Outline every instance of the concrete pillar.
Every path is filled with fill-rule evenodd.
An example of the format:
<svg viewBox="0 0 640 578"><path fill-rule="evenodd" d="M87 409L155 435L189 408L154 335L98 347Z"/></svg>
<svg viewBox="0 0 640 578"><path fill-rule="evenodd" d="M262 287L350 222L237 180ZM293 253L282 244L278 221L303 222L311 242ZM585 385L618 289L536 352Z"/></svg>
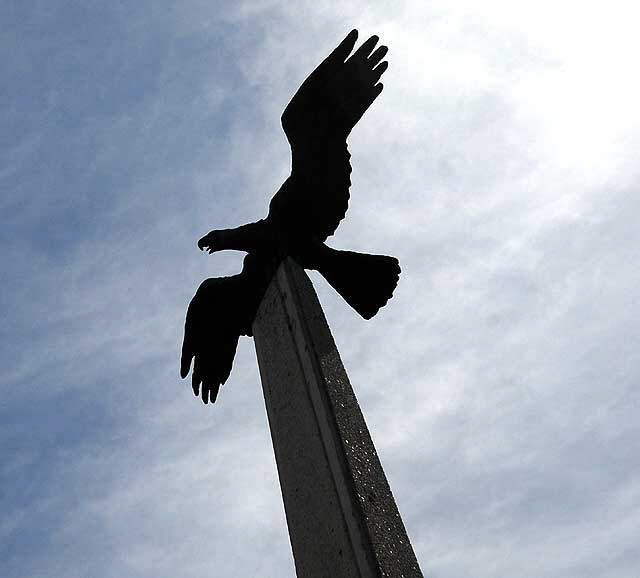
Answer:
<svg viewBox="0 0 640 578"><path fill-rule="evenodd" d="M343 366L313 286L304 271L289 258L280 267L264 297L254 323L253 330L263 389L290 537L298 578L418 578L422 575L354 393Z"/></svg>

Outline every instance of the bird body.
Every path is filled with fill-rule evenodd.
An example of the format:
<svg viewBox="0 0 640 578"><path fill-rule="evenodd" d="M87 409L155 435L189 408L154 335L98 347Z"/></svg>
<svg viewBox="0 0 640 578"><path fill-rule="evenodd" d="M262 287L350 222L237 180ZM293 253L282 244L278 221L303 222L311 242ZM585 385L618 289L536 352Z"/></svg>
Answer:
<svg viewBox="0 0 640 578"><path fill-rule="evenodd" d="M393 294L401 270L395 257L334 250L326 245L326 240L333 235L348 209L351 168L347 139L352 129L383 88L378 81L388 64L381 61L388 50L383 46L373 50L379 39L373 35L350 56L357 39L357 31L352 31L303 83L283 112L282 125L292 150L292 172L271 199L267 216L263 219L234 229L214 230L199 240L198 247L211 253L222 250L238 250L246 252L242 272L232 277L207 279L200 286L188 307L181 361L181 377L188 375L193 360L192 385L195 396L201 392L204 403L215 401L220 387L228 379L240 334L251 336L251 326L262 297L280 262L290 256L304 268L317 270L364 319L372 318Z"/></svg>

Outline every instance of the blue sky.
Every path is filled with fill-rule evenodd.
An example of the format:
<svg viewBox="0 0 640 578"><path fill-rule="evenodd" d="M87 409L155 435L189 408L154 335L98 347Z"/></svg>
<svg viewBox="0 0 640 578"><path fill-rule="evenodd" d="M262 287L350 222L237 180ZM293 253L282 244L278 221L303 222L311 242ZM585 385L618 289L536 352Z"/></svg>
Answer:
<svg viewBox="0 0 640 578"><path fill-rule="evenodd" d="M202 278L238 272L242 258L236 254L202 255L195 241L210 229L235 226L264 216L269 199L288 173L290 157L278 117L303 78L351 28L379 36L390 47L384 92L351 136L353 200L332 246L399 256L404 273L393 300L371 322L363 322L316 274L314 281L425 575L436 578L531 576L537 578L636 578L640 559L639 313L638 152L640 148L637 11L629 2L448 2L228 2L29 2L0 3L0 92L1 338L0 465L0 575L8 577L295 576L252 342L242 339L231 377L213 407L199 404L177 373L185 307Z"/></svg>

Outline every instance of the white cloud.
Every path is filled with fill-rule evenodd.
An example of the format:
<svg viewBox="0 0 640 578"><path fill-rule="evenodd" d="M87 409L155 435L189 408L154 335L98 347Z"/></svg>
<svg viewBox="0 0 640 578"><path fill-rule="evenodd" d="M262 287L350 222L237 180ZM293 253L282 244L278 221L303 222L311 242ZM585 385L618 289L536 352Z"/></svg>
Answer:
<svg viewBox="0 0 640 578"><path fill-rule="evenodd" d="M318 276L312 275L426 576L633 577L638 563L638 355L636 194L637 103L635 9L627 3L417 2L363 4L245 2L222 8L196 1L136 8L108 19L118 43L104 42L100 20L85 21L97 38L86 53L72 30L63 44L55 13L41 12L24 19L40 31L19 54L23 69L44 49L61 56L77 53L78 77L46 77L46 106L15 142L1 141L6 211L2 253L7 279L1 304L8 314L3 336L3 453L12 456L2 468L0 547L10 576L158 576L158 569L175 576L294 575L252 345L244 339L230 380L214 408L200 406L176 374L184 306L202 277L238 271L239 255L203 256L194 243L207 228L232 226L262 215L287 169L288 153L278 116L299 82L352 26L380 36L390 49L384 92L350 139L354 167L351 209L332 243L338 247L399 255L404 271L395 297L373 321L365 324ZM98 87L81 66L106 49L109 73ZM10 69L17 91L27 81Z"/></svg>

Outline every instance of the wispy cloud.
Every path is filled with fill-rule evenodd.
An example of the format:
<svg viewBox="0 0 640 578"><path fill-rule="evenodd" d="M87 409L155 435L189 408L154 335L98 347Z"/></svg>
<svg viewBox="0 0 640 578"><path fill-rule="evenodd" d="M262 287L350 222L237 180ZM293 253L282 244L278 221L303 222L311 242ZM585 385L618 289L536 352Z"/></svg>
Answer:
<svg viewBox="0 0 640 578"><path fill-rule="evenodd" d="M104 5L27 3L0 8L3 82L0 132L3 292L0 498L2 576L179 576L294 575L252 343L243 339L234 370L215 407L202 407L178 378L177 358L186 303L201 279L238 271L239 255L202 256L194 244L209 228L233 226L265 215L269 198L288 172L288 151L278 116L300 81L349 28L379 34L390 49L385 91L350 138L354 166L351 208L332 243L337 247L399 255L404 272L395 297L372 322L363 323L317 275L314 280L426 576L636 577L639 559L638 400L639 360L637 191L638 100L640 85L633 74L638 46L634 9L626 3L417 3L243 2L221 6L195 1Z"/></svg>

